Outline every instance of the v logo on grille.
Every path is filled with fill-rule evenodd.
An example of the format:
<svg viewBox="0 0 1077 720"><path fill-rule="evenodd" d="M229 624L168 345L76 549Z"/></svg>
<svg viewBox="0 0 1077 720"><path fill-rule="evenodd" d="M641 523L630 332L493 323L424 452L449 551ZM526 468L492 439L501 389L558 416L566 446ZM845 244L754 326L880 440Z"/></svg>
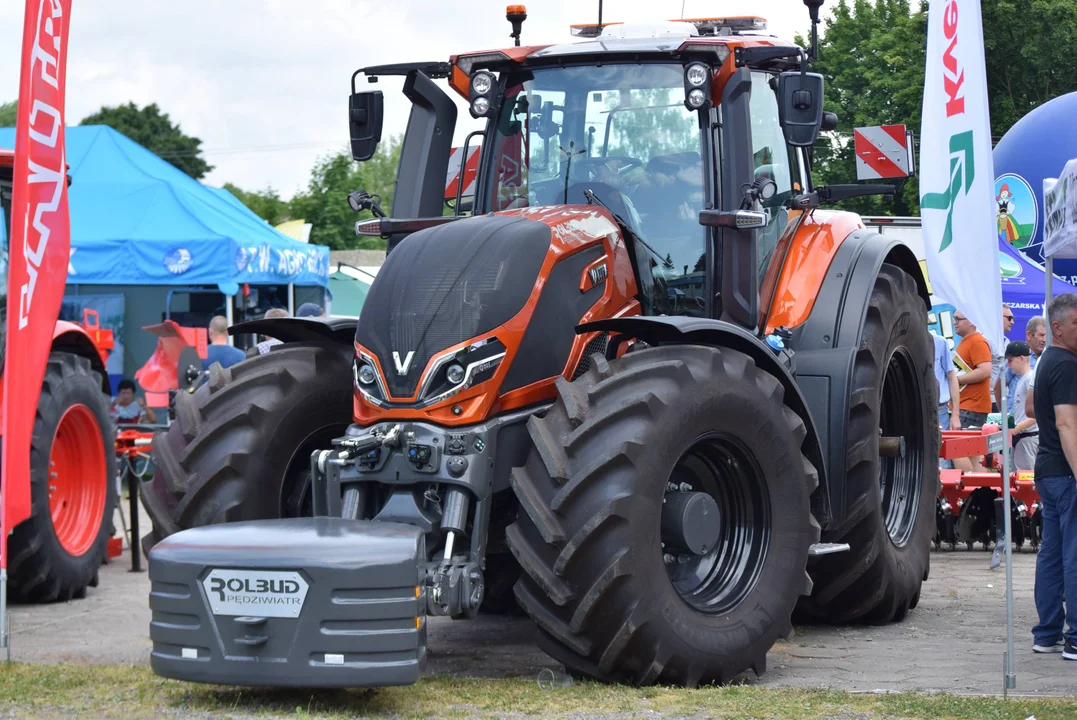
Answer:
<svg viewBox="0 0 1077 720"><path fill-rule="evenodd" d="M407 374L416 351L408 351L402 362L399 352L393 351L392 356L397 374L402 376Z"/></svg>

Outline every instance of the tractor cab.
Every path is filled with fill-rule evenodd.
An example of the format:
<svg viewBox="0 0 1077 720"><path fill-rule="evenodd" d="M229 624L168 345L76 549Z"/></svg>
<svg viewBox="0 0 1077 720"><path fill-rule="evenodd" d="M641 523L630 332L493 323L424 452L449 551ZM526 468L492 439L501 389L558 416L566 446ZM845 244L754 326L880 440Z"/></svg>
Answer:
<svg viewBox="0 0 1077 720"><path fill-rule="evenodd" d="M449 203L454 217L550 206L602 206L615 218L631 254L643 314L721 317L752 329L757 325L757 290L779 238L789 225L794 198L809 189L808 161L803 148L812 144L822 123L822 78L806 72L804 50L765 34L766 20L751 17L694 19L641 26L617 24L572 26L583 42L454 56L450 62L373 67L356 71L375 83L380 75L406 75L404 93L414 103L403 148L392 217L444 221L443 192L457 107L431 80L443 78L468 104L469 113L486 127L467 136L463 155L478 142L481 151L473 196ZM371 156L381 135L382 92L353 92L350 108L353 154L359 161ZM373 234L387 235L390 250L404 237L389 219L373 223Z"/></svg>

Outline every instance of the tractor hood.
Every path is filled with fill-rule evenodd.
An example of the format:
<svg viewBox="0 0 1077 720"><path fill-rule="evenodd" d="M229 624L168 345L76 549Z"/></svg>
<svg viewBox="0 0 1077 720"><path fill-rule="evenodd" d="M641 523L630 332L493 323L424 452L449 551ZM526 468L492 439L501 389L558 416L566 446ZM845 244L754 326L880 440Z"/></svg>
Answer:
<svg viewBox="0 0 1077 720"><path fill-rule="evenodd" d="M356 331L356 342L375 355L389 393L395 399L415 397L423 371L436 353L492 331L520 312L531 295L551 244L551 225L516 215L490 215L464 219L416 232L399 243L387 257L368 293Z"/></svg>

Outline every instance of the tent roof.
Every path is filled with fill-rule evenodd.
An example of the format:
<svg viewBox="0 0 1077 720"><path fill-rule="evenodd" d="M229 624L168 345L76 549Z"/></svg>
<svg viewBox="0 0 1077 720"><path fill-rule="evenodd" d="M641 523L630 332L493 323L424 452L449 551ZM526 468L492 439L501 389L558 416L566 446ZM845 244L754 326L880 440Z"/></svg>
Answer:
<svg viewBox="0 0 1077 720"><path fill-rule="evenodd" d="M85 284L216 284L233 293L237 283L328 285L329 248L294 241L271 227L226 190L205 186L120 133L107 126L71 126L66 128L67 160L72 181L69 192L72 248L67 282ZM0 149L14 147L14 128L0 128Z"/></svg>

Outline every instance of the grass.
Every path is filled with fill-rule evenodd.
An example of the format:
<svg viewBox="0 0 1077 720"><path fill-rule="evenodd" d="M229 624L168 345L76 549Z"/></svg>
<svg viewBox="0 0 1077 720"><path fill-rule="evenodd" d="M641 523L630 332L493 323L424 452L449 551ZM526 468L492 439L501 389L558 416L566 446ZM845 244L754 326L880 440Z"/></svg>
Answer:
<svg viewBox="0 0 1077 720"><path fill-rule="evenodd" d="M691 690L657 687L639 689L580 682L568 688L541 690L533 679L495 680L432 676L411 687L319 692L225 688L160 679L142 666L34 665L17 663L0 667L0 717L39 718L91 717L130 720L164 717L196 717L267 718L276 717L329 718L380 717L406 718L445 717L504 717L693 716L763 720L792 720L830 718L837 720L1023 720L1033 715L1039 720L1071 720L1077 716L1077 699L984 698L936 694L869 694L737 686Z"/></svg>

